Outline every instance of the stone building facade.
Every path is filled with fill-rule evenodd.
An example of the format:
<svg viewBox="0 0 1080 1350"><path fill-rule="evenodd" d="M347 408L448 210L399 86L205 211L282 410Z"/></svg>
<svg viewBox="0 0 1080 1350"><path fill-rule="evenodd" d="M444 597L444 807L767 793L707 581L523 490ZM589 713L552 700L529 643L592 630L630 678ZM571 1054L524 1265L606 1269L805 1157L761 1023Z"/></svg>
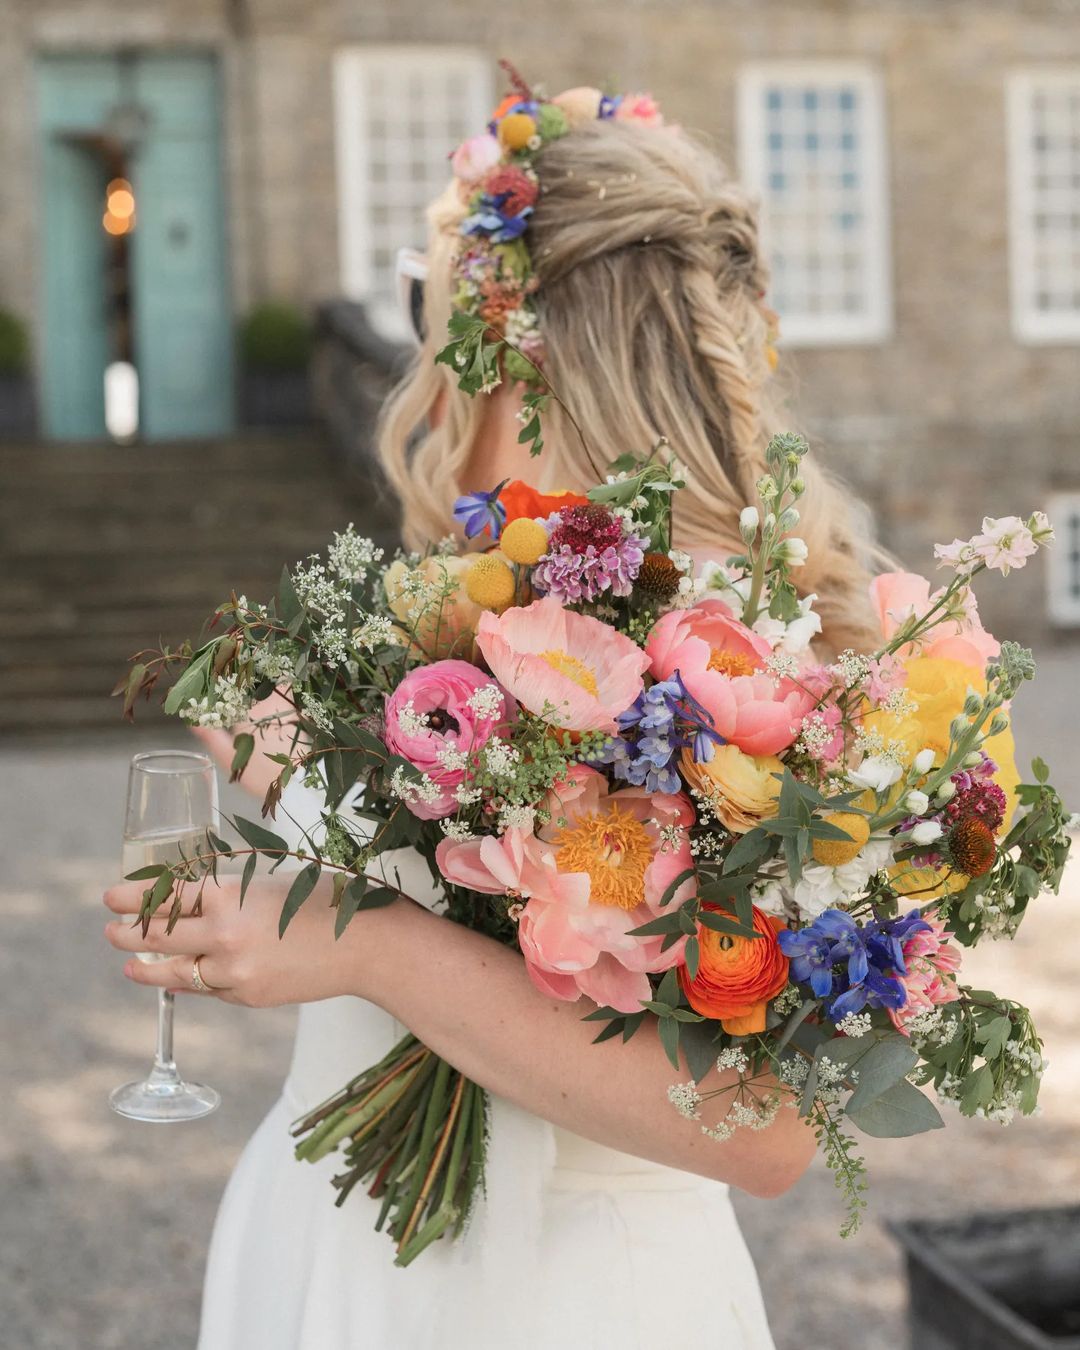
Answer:
<svg viewBox="0 0 1080 1350"><path fill-rule="evenodd" d="M309 305L359 287L340 228L342 139L349 116L336 75L344 51L375 62L422 48L432 63L468 56L495 86L495 59L503 54L552 87L608 82L651 89L672 118L709 135L737 172L756 171L769 191L770 116L784 105L769 83L773 69L788 90L822 86L822 106L844 109L848 75L878 110L875 138L864 140L862 172L877 174L877 317L861 337L824 323L824 340L793 342L783 358L793 384L793 418L871 506L883 541L911 564L925 560L931 542L973 529L982 516L1045 506L1051 494L1080 489L1080 321L1069 327L1080 307L1080 3L1073 0L550 0L544 5L511 0L481 9L466 0L13 0L6 0L0 47L5 109L0 128L0 304L25 317L36 337L42 302L38 68L52 54L198 50L215 56L220 70L229 303L235 316L267 296ZM1016 293L1017 268L1047 242L1033 236L1055 210L1050 247L1059 284L1078 293L1063 302L1063 323L1025 334ZM1069 625L1050 625L1045 576L1035 567L991 591L986 614L1030 638L1069 637ZM1031 114L1047 77L1052 109L1053 181L1017 139L1016 116ZM1080 511L1055 574L1058 616L1080 623ZM762 144L757 155L740 120L758 94ZM1017 175L1050 195L1025 216ZM805 231L792 245L805 275L816 236Z"/></svg>

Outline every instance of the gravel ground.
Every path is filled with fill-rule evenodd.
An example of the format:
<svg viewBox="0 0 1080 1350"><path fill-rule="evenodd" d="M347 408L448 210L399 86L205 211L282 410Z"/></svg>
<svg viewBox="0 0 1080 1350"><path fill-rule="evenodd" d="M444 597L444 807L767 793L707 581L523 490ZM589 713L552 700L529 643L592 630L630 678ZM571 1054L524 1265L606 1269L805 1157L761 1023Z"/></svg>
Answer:
<svg viewBox="0 0 1080 1350"><path fill-rule="evenodd" d="M180 1002L176 1050L182 1070L221 1089L224 1106L204 1122L173 1130L153 1129L112 1116L105 1103L109 1088L144 1071L152 1055L153 996L119 978L118 960L102 939L101 889L116 873L126 766L135 739L118 736L101 745L13 750L0 755L0 815L4 839L0 899L0 1011L7 1034L0 1038L0 1301L3 1345L23 1350L171 1350L194 1345L202 1269L217 1198L241 1145L275 1096L288 1060L294 1016L288 1010L249 1012L202 1001ZM1080 1201L1080 1042L1071 997L1075 984L1074 941L1063 942L1080 888L1078 868L1059 899L1041 899L1018 941L970 956L966 971L1031 1004L1046 1038L1052 1066L1044 1090L1045 1115L1008 1129L953 1118L947 1130L899 1144L866 1142L872 1177L871 1215L860 1238L841 1243L831 1179L819 1164L779 1202L739 1199L738 1208L760 1269L779 1350L896 1350L905 1345L905 1293L900 1256L883 1225L899 1217ZM1035 745L1042 750L1053 737L1044 710Z"/></svg>

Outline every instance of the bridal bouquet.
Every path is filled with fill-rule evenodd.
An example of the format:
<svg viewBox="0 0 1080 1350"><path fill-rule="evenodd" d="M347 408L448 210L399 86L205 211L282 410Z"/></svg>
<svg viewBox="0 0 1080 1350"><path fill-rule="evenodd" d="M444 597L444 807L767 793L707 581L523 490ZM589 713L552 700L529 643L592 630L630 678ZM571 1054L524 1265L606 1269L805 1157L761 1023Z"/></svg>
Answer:
<svg viewBox="0 0 1080 1350"><path fill-rule="evenodd" d="M294 740L263 807L272 822L289 779L299 777L323 799L321 824L295 848L265 823L235 819L243 847L210 833L200 854L146 877L143 919L201 884L222 858L246 854L245 888L260 859L301 859L281 914L282 931L328 871L339 934L358 912L396 898L395 850L412 848L426 860L447 917L519 949L530 978L550 997L582 1001L602 1040L658 1033L673 1067L672 1106L721 1144L740 1128L763 1129L788 1105L809 1120L846 1199L845 1234L858 1226L865 1180L850 1128L875 1136L905 1136L943 1124L931 1097L1000 1122L1034 1110L1043 1063L1039 1036L1020 1003L962 983L963 948L1015 934L1030 900L1061 881L1070 820L1041 763L1019 783L1008 720L1011 702L1034 671L1031 653L981 627L971 583L981 572L1019 567L1053 536L1044 515L986 521L976 537L935 550L949 577L938 591L914 573L878 575L871 588L883 635L878 650L821 663L811 648L821 621L791 579L807 555L796 530L805 442L785 434L768 446L768 473L740 520L743 554L699 569L671 543L684 474L663 442L646 457L625 456L583 497L510 482L460 498L454 513L475 551L454 542L389 560L350 527L319 557L285 571L271 604L234 597L218 611L209 642L139 659L126 683L126 707L180 662L165 709L201 726L233 727L274 689L286 695ZM461 1232L484 1171L486 1094L410 1036L297 1125L299 1159L342 1153L338 1203L363 1182L405 1265L439 1236ZM255 753L257 730L235 735L234 777Z"/></svg>

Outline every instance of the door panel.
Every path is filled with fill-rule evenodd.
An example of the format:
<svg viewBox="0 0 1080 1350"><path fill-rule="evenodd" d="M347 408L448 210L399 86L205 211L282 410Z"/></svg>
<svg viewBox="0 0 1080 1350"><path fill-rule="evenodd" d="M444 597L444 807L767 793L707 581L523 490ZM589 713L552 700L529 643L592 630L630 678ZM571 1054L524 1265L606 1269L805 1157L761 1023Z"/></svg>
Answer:
<svg viewBox="0 0 1080 1350"><path fill-rule="evenodd" d="M117 63L104 57L44 59L39 66L38 91L41 133L40 160L42 243L41 294L41 408L44 433L50 439L99 440L106 436L104 409L104 372L108 357L105 262L106 240L101 224L106 172L101 161L79 137L101 126L117 94Z"/></svg>
<svg viewBox="0 0 1080 1350"><path fill-rule="evenodd" d="M143 436L149 440L215 436L227 433L233 426L233 343L225 245L220 130L221 122L216 63L211 59L193 56L145 56L136 66L137 100L149 111L149 130L131 165L137 213L133 244L136 364L139 370Z"/></svg>

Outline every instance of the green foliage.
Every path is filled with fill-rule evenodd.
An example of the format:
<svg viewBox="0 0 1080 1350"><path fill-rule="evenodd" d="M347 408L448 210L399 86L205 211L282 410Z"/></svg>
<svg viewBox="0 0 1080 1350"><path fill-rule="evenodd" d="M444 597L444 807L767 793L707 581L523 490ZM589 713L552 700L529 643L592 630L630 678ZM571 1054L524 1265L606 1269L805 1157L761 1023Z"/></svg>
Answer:
<svg viewBox="0 0 1080 1350"><path fill-rule="evenodd" d="M24 373L28 367L30 350L28 330L22 320L10 311L0 309L0 374L15 375Z"/></svg>
<svg viewBox="0 0 1080 1350"><path fill-rule="evenodd" d="M310 360L312 345L312 331L310 322L296 306L280 301L266 301L253 308L240 324L239 337L242 360L246 369L271 372L299 371L306 368Z"/></svg>

